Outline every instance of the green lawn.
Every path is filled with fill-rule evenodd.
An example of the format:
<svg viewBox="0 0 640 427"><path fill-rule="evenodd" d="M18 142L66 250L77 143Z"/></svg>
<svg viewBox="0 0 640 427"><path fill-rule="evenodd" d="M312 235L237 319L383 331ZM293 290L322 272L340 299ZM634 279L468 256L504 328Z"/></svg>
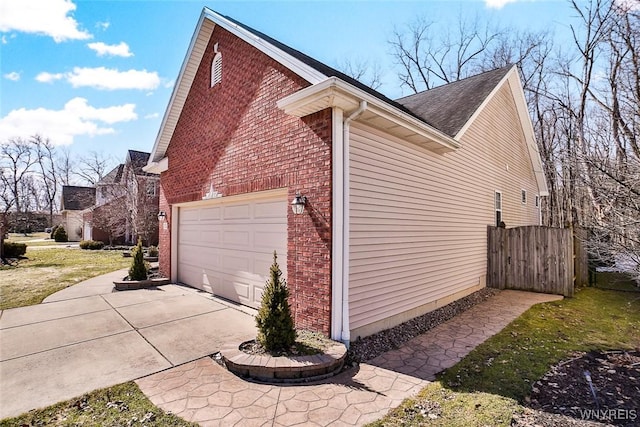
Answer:
<svg viewBox="0 0 640 427"><path fill-rule="evenodd" d="M41 303L44 298L60 290L92 277L127 267L131 264L131 259L123 258L120 251L92 251L66 248L34 249L27 247L26 257L13 266L0 266L0 309L5 309L31 305Z"/></svg>
<svg viewBox="0 0 640 427"><path fill-rule="evenodd" d="M10 233L7 242L15 242L24 243L28 246L51 246L55 245L62 246L66 246L70 244L76 244L79 242L57 242L50 238L50 233L39 232L37 233L28 233L26 237L23 233ZM40 240L44 239L44 241Z"/></svg>
<svg viewBox="0 0 640 427"><path fill-rule="evenodd" d="M81 397L64 402L42 409L29 412L18 417L1 420L0 426L12 427L33 426L146 426L170 427L197 426L197 424L189 423L172 414L168 414L156 407L147 399L134 382L129 382L105 389L97 390Z"/></svg>
<svg viewBox="0 0 640 427"><path fill-rule="evenodd" d="M551 366L569 357L575 351L622 349L634 349L640 347L640 294L592 288L578 289L574 298L535 306L511 323L502 331L479 346L460 362L440 376L438 381L425 388L417 398L407 400L374 426L415 425L466 426L510 426L511 416L506 415L521 412L531 390L532 384L543 376Z"/></svg>

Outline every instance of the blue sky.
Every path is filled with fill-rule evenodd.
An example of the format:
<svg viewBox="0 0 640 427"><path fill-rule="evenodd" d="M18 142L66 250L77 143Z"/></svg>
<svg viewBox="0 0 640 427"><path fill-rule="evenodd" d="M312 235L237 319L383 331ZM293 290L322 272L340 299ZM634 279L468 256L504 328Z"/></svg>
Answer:
<svg viewBox="0 0 640 427"><path fill-rule="evenodd" d="M383 82L380 91L393 98L406 94L399 88L388 42L394 28L407 24L417 16L455 20L458 15L478 16L522 28L566 30L571 14L567 2L560 0L374 1L341 2L337 1L166 1L2 0L0 4L0 142L14 136L28 137L36 132L48 138L56 145L66 145L76 156L96 151L112 157L114 162L123 160L127 149L151 151L176 78L201 11L204 6L231 17L257 29L332 66L336 66L348 57L381 64Z"/></svg>

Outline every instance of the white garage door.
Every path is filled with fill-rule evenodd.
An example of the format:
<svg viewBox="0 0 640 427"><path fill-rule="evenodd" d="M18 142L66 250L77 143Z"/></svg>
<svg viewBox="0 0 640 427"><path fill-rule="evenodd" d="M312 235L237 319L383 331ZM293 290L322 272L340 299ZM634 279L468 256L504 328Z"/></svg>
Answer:
<svg viewBox="0 0 640 427"><path fill-rule="evenodd" d="M262 197L258 194L255 198L234 201L232 197L213 202L209 201L193 206L179 208L178 217L178 246L177 273L178 281L252 307L259 307L264 284L268 278L274 250L278 252L278 263L286 278L287 220L288 205L286 195Z"/></svg>

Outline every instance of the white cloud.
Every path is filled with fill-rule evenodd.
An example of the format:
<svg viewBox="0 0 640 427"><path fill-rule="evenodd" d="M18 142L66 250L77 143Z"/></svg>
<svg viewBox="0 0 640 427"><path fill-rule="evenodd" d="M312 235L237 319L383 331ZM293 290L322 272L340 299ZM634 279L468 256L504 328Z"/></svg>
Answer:
<svg viewBox="0 0 640 427"><path fill-rule="evenodd" d="M20 73L16 72L12 72L4 74L4 78L5 78L12 81L16 81L20 80Z"/></svg>
<svg viewBox="0 0 640 427"><path fill-rule="evenodd" d="M164 87L169 89L173 88L174 84L175 84L175 80L169 80L164 83Z"/></svg>
<svg viewBox="0 0 640 427"><path fill-rule="evenodd" d="M484 0L485 4L486 7L491 8L498 9L502 9L505 5L510 3L514 3L519 0Z"/></svg>
<svg viewBox="0 0 640 427"><path fill-rule="evenodd" d="M105 90L135 89L140 90L154 90L160 85L160 78L156 72L149 72L145 70L136 70L120 71L116 69L108 69L104 67L92 68L88 68L74 67L72 72L54 74L46 72L39 73L36 79L38 82L49 83L55 80L64 79L75 88L82 87L91 87L96 89Z"/></svg>
<svg viewBox="0 0 640 427"><path fill-rule="evenodd" d="M2 0L2 12L0 16L0 32L16 31L20 32L45 35L53 38L56 43L68 40L80 40L92 38L91 34L79 28L79 23L69 14L76 9L76 5L70 0Z"/></svg>
<svg viewBox="0 0 640 427"><path fill-rule="evenodd" d="M105 31L110 27L110 22L106 21L100 21L95 24L95 27L100 30Z"/></svg>
<svg viewBox="0 0 640 427"><path fill-rule="evenodd" d="M65 76L61 73L58 73L54 74L46 72L42 72L37 75L35 79L39 82L44 83L52 83L53 81L62 79Z"/></svg>
<svg viewBox="0 0 640 427"><path fill-rule="evenodd" d="M157 113L151 113L144 116L145 119L154 119L159 117L159 113L155 112Z"/></svg>
<svg viewBox="0 0 640 427"><path fill-rule="evenodd" d="M97 108L89 105L87 99L76 97L67 102L62 110L52 110L40 108L30 110L23 108L11 111L4 117L0 119L0 141L13 137L27 137L36 133L46 136L56 145L67 145L72 144L76 136L88 136L92 137L100 135L113 134L116 130L108 125L136 120L138 116L135 112L135 104L126 104L103 108Z"/></svg>
<svg viewBox="0 0 640 427"><path fill-rule="evenodd" d="M144 90L152 90L157 88L160 83L160 78L156 72L149 72L145 70L135 70L121 71L114 69L108 69L103 67L93 68L85 68L75 67L72 73L68 73L65 77L70 84L74 87L91 87L103 90L133 89Z"/></svg>
<svg viewBox="0 0 640 427"><path fill-rule="evenodd" d="M104 56L106 55L111 56L130 57L134 55L129 51L129 46L125 42L121 42L116 45L108 45L102 42L96 42L87 44L88 47L96 52L98 56Z"/></svg>

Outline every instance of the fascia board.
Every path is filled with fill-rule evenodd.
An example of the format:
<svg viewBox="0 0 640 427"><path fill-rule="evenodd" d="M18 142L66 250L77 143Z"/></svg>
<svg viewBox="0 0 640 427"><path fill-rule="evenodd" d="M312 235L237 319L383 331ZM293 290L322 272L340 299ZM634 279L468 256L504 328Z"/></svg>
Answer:
<svg viewBox="0 0 640 427"><path fill-rule="evenodd" d="M541 158L536 140L532 123L527 106L523 88L518 73L515 73L509 80L511 91L514 97L515 103L520 121L522 125L524 135L533 170L535 175L540 196L548 196L549 194L546 179L544 172Z"/></svg>
<svg viewBox="0 0 640 427"><path fill-rule="evenodd" d="M159 174L167 170L168 170L168 157L165 157L160 160L156 162L150 162L145 166L141 169L146 172L155 174Z"/></svg>
<svg viewBox="0 0 640 427"><path fill-rule="evenodd" d="M327 76L310 66L249 31L244 28L211 10L205 7L203 11L206 17L259 50L287 68L310 83L315 84L324 80Z"/></svg>
<svg viewBox="0 0 640 427"><path fill-rule="evenodd" d="M502 86L514 73L517 75L517 66L514 65L505 75L478 107L464 125L458 132L455 136L455 140L460 140L469 128L471 125L482 112Z"/></svg>
<svg viewBox="0 0 640 427"><path fill-rule="evenodd" d="M150 164L157 161L165 156L169 141L174 131L177 124L177 111L182 109L186 100L186 96L196 74L186 77L185 72L188 66L197 61L198 65L202 58L202 54L194 55L194 48L200 39L207 37L207 42L213 31L214 26L210 26L204 27L205 19L205 10L201 14L184 59L167 107L148 162Z"/></svg>
<svg viewBox="0 0 640 427"><path fill-rule="evenodd" d="M278 101L277 106L288 114L296 115L296 110L300 110L305 106L325 97L328 102L322 106L323 108L336 107L344 109L343 104L352 105L354 110L363 99L368 105L367 110L408 129L417 134L422 135L439 143L449 150L454 150L460 147L460 143L437 129L358 88L336 77L330 77L321 83L305 88Z"/></svg>

